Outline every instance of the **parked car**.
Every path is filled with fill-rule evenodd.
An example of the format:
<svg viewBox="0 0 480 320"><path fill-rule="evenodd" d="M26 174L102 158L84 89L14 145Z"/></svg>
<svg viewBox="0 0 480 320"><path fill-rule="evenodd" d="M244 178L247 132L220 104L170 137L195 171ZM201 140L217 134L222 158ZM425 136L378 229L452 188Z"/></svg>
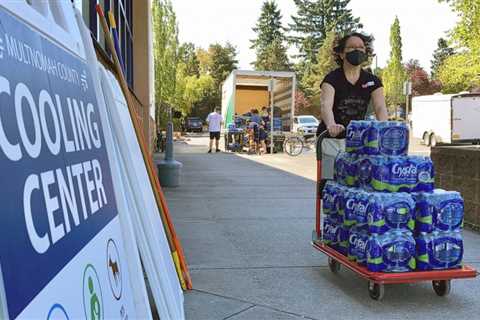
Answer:
<svg viewBox="0 0 480 320"><path fill-rule="evenodd" d="M316 133L318 125L319 125L319 120L314 117L315 116L309 115L302 115L300 116L295 116L293 120L293 126L292 130L293 132L302 133L307 135L312 134L312 135Z"/></svg>
<svg viewBox="0 0 480 320"><path fill-rule="evenodd" d="M203 121L198 117L187 117L184 124L184 128L183 128L185 132L202 132L203 130Z"/></svg>

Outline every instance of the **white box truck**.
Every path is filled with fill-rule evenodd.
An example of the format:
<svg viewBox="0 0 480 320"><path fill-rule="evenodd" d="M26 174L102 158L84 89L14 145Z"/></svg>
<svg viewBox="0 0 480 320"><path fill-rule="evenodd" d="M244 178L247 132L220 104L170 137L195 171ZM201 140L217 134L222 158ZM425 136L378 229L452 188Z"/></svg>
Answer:
<svg viewBox="0 0 480 320"><path fill-rule="evenodd" d="M235 114L240 115L250 112L251 109L255 108L259 110L263 107L270 108L273 102L275 117L281 117L283 131L290 131L292 126L292 121L294 114L296 83L296 77L294 72L258 71L234 70L223 83L222 90L222 114L225 120L224 127L226 128L233 123Z"/></svg>
<svg viewBox="0 0 480 320"><path fill-rule="evenodd" d="M411 116L413 137L422 139L427 146L434 146L438 143L443 143L447 144L456 143L476 143L480 141L480 94L466 93L444 95L438 94L415 97L412 100L412 114Z"/></svg>

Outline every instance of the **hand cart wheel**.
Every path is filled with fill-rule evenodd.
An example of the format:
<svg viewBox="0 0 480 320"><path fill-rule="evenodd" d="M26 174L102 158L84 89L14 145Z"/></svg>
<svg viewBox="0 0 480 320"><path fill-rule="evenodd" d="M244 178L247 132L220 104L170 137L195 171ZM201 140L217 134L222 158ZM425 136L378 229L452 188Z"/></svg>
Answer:
<svg viewBox="0 0 480 320"><path fill-rule="evenodd" d="M373 300L381 301L383 299L385 291L384 285L382 284L376 283L372 281L369 281L368 285L368 289L369 295Z"/></svg>
<svg viewBox="0 0 480 320"><path fill-rule="evenodd" d="M451 287L451 281L449 280L433 280L432 283L433 289L438 296L446 296L450 293Z"/></svg>
<svg viewBox="0 0 480 320"><path fill-rule="evenodd" d="M328 259L328 263L330 271L335 274L337 274L339 272L340 268L340 263L334 259L329 257Z"/></svg>

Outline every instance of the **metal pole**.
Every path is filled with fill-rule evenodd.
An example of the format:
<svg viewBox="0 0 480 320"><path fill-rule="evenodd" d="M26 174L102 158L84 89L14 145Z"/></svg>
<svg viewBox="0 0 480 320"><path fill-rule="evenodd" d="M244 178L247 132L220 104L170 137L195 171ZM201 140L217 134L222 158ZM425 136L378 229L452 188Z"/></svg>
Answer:
<svg viewBox="0 0 480 320"><path fill-rule="evenodd" d="M168 121L166 131L166 140L165 157L165 161L172 161L173 159L173 121L172 112L172 108L170 105L168 112Z"/></svg>
<svg viewBox="0 0 480 320"><path fill-rule="evenodd" d="M270 130L270 154L273 154L274 144L274 137L273 133L274 131L274 78L271 78L270 81L270 105L271 109Z"/></svg>

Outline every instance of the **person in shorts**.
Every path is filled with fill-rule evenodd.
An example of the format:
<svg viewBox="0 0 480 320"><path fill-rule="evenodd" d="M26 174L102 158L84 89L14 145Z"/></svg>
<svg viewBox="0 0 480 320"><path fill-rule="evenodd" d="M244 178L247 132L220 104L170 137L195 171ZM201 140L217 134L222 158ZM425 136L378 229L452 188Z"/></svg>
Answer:
<svg viewBox="0 0 480 320"><path fill-rule="evenodd" d="M223 119L220 113L220 108L216 107L214 111L207 116L206 122L208 123L209 129L210 140L208 153L211 153L212 151L213 140L215 140L216 148L216 152L220 152L219 145L221 126L223 122Z"/></svg>

